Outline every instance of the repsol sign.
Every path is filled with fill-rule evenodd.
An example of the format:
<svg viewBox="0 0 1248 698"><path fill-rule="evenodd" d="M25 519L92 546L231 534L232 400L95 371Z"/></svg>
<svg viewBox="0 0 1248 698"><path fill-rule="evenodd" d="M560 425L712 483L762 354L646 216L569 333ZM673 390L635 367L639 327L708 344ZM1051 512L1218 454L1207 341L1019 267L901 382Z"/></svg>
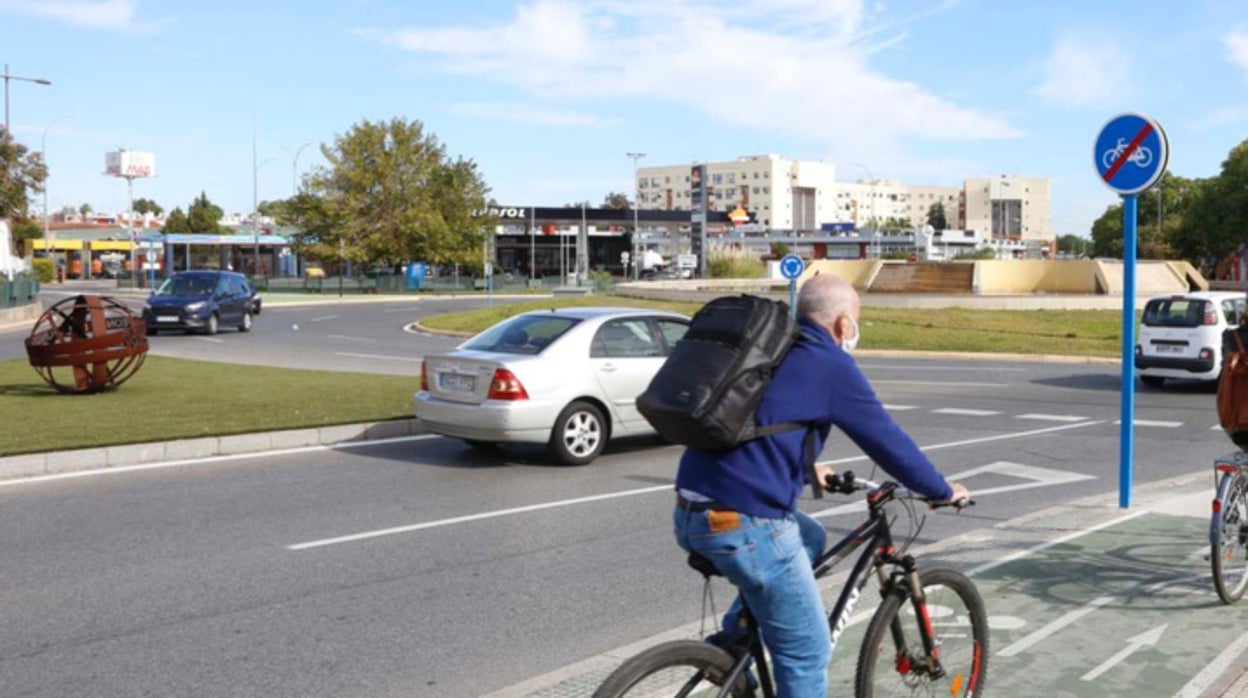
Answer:
<svg viewBox="0 0 1248 698"><path fill-rule="evenodd" d="M521 207L490 207L476 212L476 216L482 216L493 217L501 219L525 219L529 216L527 208Z"/></svg>

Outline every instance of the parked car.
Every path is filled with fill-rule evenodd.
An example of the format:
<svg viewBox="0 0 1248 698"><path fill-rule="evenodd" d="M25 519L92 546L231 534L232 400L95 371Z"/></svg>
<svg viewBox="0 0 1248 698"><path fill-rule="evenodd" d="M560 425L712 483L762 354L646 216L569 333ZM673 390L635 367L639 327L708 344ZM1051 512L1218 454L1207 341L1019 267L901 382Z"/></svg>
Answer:
<svg viewBox="0 0 1248 698"><path fill-rule="evenodd" d="M1150 299L1144 309L1134 356L1135 373L1145 386L1161 387L1167 378L1217 381L1221 372L1222 359L1221 340L1224 330L1236 324L1245 311L1245 294L1241 292L1193 292L1158 296Z"/></svg>
<svg viewBox="0 0 1248 698"><path fill-rule="evenodd" d="M512 317L480 333L450 353L424 357L420 389L414 396L414 412L429 432L460 438L476 449L492 448L504 442L547 444L554 459L565 464L587 464L599 456L609 440L617 436L654 433L634 404L688 328L687 316L643 309L578 307L531 312Z"/></svg>
<svg viewBox="0 0 1248 698"><path fill-rule="evenodd" d="M258 311L258 297L245 276L236 272L207 270L177 272L166 279L157 290L150 295L142 311L149 336L165 330L201 331L208 334L216 334L221 326L234 326L241 332L247 332L251 329L253 317Z"/></svg>

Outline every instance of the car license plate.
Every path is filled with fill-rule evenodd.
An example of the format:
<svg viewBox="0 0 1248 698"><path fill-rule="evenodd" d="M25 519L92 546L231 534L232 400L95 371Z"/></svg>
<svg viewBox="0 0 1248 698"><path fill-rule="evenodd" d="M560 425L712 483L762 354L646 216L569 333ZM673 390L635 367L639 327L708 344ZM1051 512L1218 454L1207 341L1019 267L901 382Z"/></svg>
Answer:
<svg viewBox="0 0 1248 698"><path fill-rule="evenodd" d="M1183 351L1183 347L1178 345L1157 345L1156 348L1159 353L1180 353Z"/></svg>
<svg viewBox="0 0 1248 698"><path fill-rule="evenodd" d="M472 392L475 388L475 376L458 374L442 374L440 378L440 384L443 389L467 392Z"/></svg>
<svg viewBox="0 0 1248 698"><path fill-rule="evenodd" d="M157 317L157 322L166 323L174 323L179 321L179 316L174 316L162 315Z"/></svg>

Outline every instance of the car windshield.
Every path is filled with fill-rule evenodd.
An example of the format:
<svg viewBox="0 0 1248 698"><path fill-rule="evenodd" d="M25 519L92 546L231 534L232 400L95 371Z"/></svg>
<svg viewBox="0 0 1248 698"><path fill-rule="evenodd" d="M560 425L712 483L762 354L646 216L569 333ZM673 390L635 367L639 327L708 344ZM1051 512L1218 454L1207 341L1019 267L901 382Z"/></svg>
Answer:
<svg viewBox="0 0 1248 698"><path fill-rule="evenodd" d="M1198 299L1179 298L1154 299L1148 302L1145 308L1143 316L1143 324L1147 326L1192 328L1202 325L1204 318L1206 301Z"/></svg>
<svg viewBox="0 0 1248 698"><path fill-rule="evenodd" d="M464 345L465 349L500 353L537 355L581 320L573 318L538 315L515 317L488 330Z"/></svg>
<svg viewBox="0 0 1248 698"><path fill-rule="evenodd" d="M197 277L175 276L166 280L155 293L159 296L203 296L213 294L217 284L216 279L211 277Z"/></svg>

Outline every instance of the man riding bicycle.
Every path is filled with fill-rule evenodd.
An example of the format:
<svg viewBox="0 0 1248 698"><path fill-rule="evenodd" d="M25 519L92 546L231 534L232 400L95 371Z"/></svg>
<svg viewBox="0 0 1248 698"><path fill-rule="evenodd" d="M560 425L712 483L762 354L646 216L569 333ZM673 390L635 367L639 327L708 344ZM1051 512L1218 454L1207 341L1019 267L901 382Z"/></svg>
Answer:
<svg viewBox="0 0 1248 698"><path fill-rule="evenodd" d="M808 478L804 455L805 430L790 430L750 440L726 451L685 450L676 480L675 536L682 549L703 554L740 590L773 658L778 695L802 698L827 694L826 667L831 658L830 631L810 562L823 552L827 536L821 524L797 509L797 499ZM839 277L819 274L802 285L797 306L801 336L779 365L756 413L759 426L792 422L814 424L815 454L820 451L834 424L890 475L907 488L931 500L940 502L969 500L969 491L960 484L950 485L888 413L849 354L858 343L860 303L853 286ZM712 640L729 649L741 636L739 599L724 616L723 631ZM826 465L815 467L820 480L832 472Z"/></svg>

